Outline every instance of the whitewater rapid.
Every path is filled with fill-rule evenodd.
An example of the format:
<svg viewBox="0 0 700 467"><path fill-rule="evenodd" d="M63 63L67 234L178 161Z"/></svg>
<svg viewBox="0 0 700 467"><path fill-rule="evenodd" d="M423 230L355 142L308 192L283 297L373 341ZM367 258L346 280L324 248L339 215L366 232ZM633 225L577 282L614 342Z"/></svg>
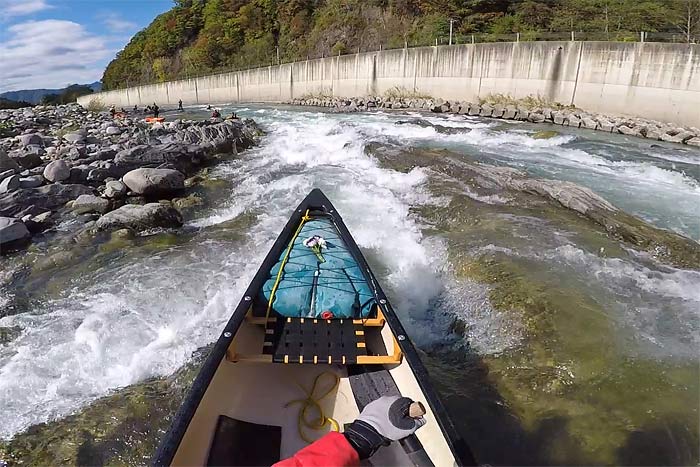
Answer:
<svg viewBox="0 0 700 467"><path fill-rule="evenodd" d="M225 114L235 109L240 115L255 118L267 132L260 146L214 169L210 175L231 182L219 205L199 213L184 226L189 239L157 252L128 251L111 262L81 269L58 296L41 302L30 312L0 318L0 327L20 326L22 335L0 349L0 438L8 438L34 424L65 416L116 389L153 377L171 374L187 362L193 351L215 340L269 248L297 204L314 187L321 188L334 203L389 294L411 336L422 347L455 338L449 336L450 314L462 316L471 326L470 345L483 352L497 353L519 344L517 325L491 313L486 286L453 279L444 241L439 235L424 235L427 224L411 211L412 206L444 205L445 200L426 189L429 170L417 168L405 173L383 168L364 150L369 142L389 142L403 145L445 148L459 151L469 147L479 160L526 169L533 174L574 181L591 187L620 207L655 223L698 239L700 196L697 173L700 157L697 153L679 154L669 150L641 151L641 143L623 144L585 138L572 131L550 139L533 139L532 130L516 124L505 125L477 119L422 117L443 126L466 130L456 134L442 134L434 128L410 124L396 125L396 114L340 115L309 111L224 107ZM695 287L698 273L674 270L645 272L634 265L637 276L631 285L650 294L682 302L683 311L700 303ZM633 266L592 258L570 244L557 244L550 250L531 253L556 255L556 261L567 262L605 282L626 274L625 269ZM246 214L254 215L254 221L235 240L224 240L211 233ZM681 164L684 170L673 170L673 164ZM417 115L402 115L403 121Z"/></svg>

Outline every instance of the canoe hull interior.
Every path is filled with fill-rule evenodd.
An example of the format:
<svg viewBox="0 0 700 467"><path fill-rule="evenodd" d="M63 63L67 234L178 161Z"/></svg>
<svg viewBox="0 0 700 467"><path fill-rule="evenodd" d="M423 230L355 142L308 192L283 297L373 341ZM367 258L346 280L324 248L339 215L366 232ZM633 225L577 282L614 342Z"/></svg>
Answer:
<svg viewBox="0 0 700 467"><path fill-rule="evenodd" d="M458 435L429 383L427 374L414 348L342 221L329 201L319 190L313 190L299 207L279 237L215 345L161 444L155 459L155 465L201 465L254 463L269 464L271 460L287 458L332 429L331 421L318 430L298 423L305 404L299 401L310 397L339 428L355 420L366 403L383 395L402 395L424 403L428 423L406 441L383 448L370 459L371 465L467 465L475 463L468 447ZM352 255L356 260L376 303L372 312L339 321L309 318L306 311L300 312L300 317L285 317L265 306L269 297L270 277L276 277L286 248L292 243L304 215L310 212L330 216ZM343 347L328 349L323 339L335 332L345 332ZM311 403L306 410L306 419L312 422L319 418L319 412ZM300 338L288 339L289 329L304 330ZM267 282L268 296L259 293Z"/></svg>

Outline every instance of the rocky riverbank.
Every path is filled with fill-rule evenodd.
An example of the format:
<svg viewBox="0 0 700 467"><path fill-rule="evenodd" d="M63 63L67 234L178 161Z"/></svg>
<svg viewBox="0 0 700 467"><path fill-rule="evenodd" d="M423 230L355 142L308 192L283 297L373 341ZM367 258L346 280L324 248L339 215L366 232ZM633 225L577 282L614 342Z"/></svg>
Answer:
<svg viewBox="0 0 700 467"><path fill-rule="evenodd" d="M80 232L91 232L127 229L132 232L161 227L178 227L182 225L182 216L178 208L187 204L187 188L196 182L195 178L189 179L198 169L253 145L261 132L252 120L176 121L148 124L140 116L115 118L107 113L91 112L77 105L0 111L0 236L0 252L5 253L24 248L35 238L65 224L77 225Z"/></svg>
<svg viewBox="0 0 700 467"><path fill-rule="evenodd" d="M293 105L328 107L345 112L350 112L380 109L407 109L485 117L536 123L546 123L646 138L653 140L690 145L700 147L700 129L693 127L680 127L676 125L640 118L604 115L587 112L581 109L556 105L537 105L531 106L517 103L505 104L490 102L473 103L465 101L449 101L437 98L399 97L388 97L372 96L348 98L323 96L295 99L287 103Z"/></svg>

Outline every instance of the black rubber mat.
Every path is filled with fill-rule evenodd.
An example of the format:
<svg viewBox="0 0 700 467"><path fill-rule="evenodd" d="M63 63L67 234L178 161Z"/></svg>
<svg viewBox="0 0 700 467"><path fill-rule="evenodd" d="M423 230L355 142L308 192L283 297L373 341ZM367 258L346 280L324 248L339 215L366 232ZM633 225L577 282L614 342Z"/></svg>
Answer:
<svg viewBox="0 0 700 467"><path fill-rule="evenodd" d="M218 421L216 430L207 461L207 466L269 466L280 460L281 427L264 425L247 422L220 415Z"/></svg>

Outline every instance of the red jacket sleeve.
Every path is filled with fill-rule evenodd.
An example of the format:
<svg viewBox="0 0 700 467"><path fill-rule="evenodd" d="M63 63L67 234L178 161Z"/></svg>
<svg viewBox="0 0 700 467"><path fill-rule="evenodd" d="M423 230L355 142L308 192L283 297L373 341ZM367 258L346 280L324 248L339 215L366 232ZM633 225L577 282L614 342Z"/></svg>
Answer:
<svg viewBox="0 0 700 467"><path fill-rule="evenodd" d="M276 463L273 467L354 467L359 465L359 457L357 453L342 434L337 432L330 432L320 439L299 451L292 457Z"/></svg>

